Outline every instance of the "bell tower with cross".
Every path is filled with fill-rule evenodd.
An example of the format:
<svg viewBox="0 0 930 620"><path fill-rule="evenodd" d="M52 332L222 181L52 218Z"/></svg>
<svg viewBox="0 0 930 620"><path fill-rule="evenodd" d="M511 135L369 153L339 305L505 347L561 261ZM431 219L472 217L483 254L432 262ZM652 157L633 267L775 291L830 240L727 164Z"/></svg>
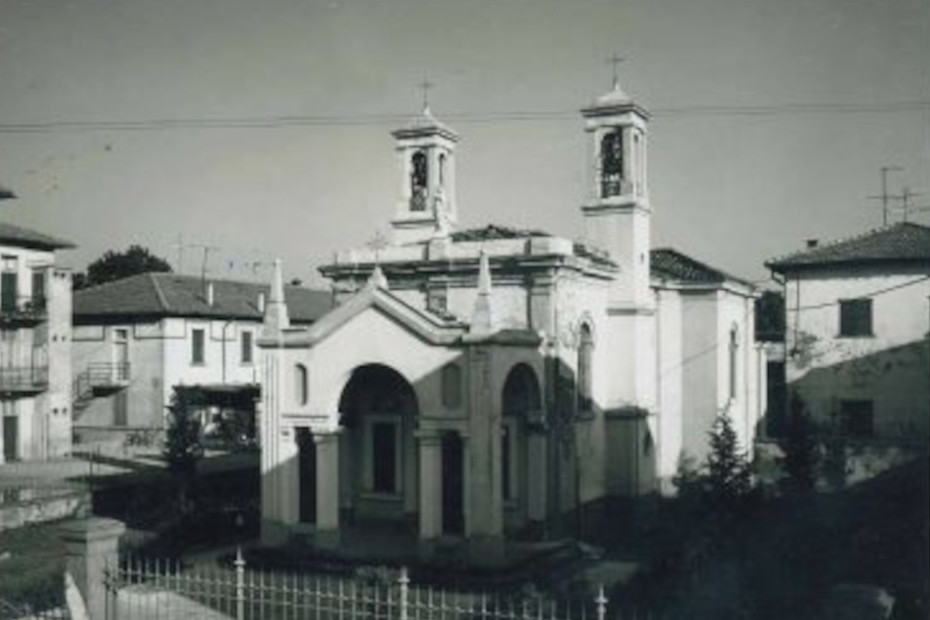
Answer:
<svg viewBox="0 0 930 620"><path fill-rule="evenodd" d="M455 146L459 138L453 130L436 119L430 111L428 94L433 85L425 80L420 85L423 92L422 111L410 125L392 132L396 145L399 166L400 193L392 223L395 244L402 245L427 242L431 239L445 237L457 221L457 213L455 189Z"/></svg>
<svg viewBox="0 0 930 620"><path fill-rule="evenodd" d="M582 208L586 238L589 243L607 252L620 268L620 274L611 290L611 304L632 312L650 306L650 221L651 211L647 181L647 127L649 114L621 89L618 72L619 64L624 60L615 54L609 60L613 67L613 88L581 111L588 137L587 192Z"/></svg>

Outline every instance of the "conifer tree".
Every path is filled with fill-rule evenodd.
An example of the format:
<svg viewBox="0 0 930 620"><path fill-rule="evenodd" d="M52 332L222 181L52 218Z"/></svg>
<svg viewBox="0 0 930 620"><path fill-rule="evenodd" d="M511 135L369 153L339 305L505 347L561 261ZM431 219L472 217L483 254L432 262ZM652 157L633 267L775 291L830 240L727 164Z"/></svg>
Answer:
<svg viewBox="0 0 930 620"><path fill-rule="evenodd" d="M188 513L188 492L191 480L195 474L197 462L203 455L203 447L201 441L201 424L192 405L191 398L186 392L176 390L172 395L171 403L168 407L169 415L163 454L169 470L175 478L178 490L178 502L181 513Z"/></svg>
<svg viewBox="0 0 930 620"><path fill-rule="evenodd" d="M721 516L731 518L739 516L752 489L752 482L750 465L745 453L741 451L736 433L728 415L722 414L717 416L710 433L710 451L705 462L706 470L707 499L711 504L712 509Z"/></svg>

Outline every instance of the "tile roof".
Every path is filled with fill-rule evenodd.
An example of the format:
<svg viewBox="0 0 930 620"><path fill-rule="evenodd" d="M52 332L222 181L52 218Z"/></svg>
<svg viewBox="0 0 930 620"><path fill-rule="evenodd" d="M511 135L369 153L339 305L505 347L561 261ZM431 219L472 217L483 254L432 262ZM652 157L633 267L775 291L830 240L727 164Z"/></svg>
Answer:
<svg viewBox="0 0 930 620"><path fill-rule="evenodd" d="M766 266L777 272L782 272L818 266L845 264L862 264L892 262L921 262L930 261L930 227L908 222L904 222L873 230L857 236L832 242L767 261Z"/></svg>
<svg viewBox="0 0 930 620"><path fill-rule="evenodd" d="M31 248L43 250L50 250L72 248L76 247L73 243L60 239L35 231L6 223L0 222L0 243L13 246Z"/></svg>
<svg viewBox="0 0 930 620"><path fill-rule="evenodd" d="M727 280L748 284L750 283L721 271L671 248L656 248L651 251L651 273L652 277L677 280L692 283L721 283Z"/></svg>
<svg viewBox="0 0 930 620"><path fill-rule="evenodd" d="M77 291L73 295L73 314L78 321L87 322L95 318L143 316L172 316L261 319L258 303L259 294L264 292L267 298L269 285L247 282L211 279L207 281L213 284L214 302L212 306L207 304L201 279L195 276L166 273L146 273ZM331 292L298 287L285 286L285 295L291 320L298 323L312 323L334 306Z"/></svg>

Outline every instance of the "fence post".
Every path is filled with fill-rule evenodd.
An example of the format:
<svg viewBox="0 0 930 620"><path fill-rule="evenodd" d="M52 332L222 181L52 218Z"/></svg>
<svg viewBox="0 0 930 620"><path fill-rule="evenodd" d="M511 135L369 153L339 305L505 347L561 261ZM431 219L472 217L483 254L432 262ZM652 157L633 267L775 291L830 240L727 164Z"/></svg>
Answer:
<svg viewBox="0 0 930 620"><path fill-rule="evenodd" d="M244 620L244 574L245 562L242 556L241 546L237 546L237 551L236 558L234 562L236 577L236 620Z"/></svg>
<svg viewBox="0 0 930 620"><path fill-rule="evenodd" d="M71 574L84 599L90 617L96 619L106 619L107 587L115 587L106 579L107 569L113 574L118 570L118 540L125 531L125 526L122 522L112 519L94 517L67 521L60 526L60 534L65 546L66 556L66 568Z"/></svg>
<svg viewBox="0 0 930 620"><path fill-rule="evenodd" d="M600 586L597 597L595 598L596 612L596 620L605 620L607 604L608 600L605 596L603 586Z"/></svg>
<svg viewBox="0 0 930 620"><path fill-rule="evenodd" d="M408 620L408 603L409 585L410 581L406 567L401 567L398 579L398 583L400 587L400 596L399 600L400 606L400 620Z"/></svg>

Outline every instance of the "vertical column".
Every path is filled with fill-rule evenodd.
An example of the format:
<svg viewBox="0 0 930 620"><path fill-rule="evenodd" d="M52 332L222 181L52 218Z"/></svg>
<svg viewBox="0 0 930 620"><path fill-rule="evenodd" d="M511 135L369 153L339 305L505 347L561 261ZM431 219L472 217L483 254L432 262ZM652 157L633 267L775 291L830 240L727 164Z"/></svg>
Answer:
<svg viewBox="0 0 930 620"><path fill-rule="evenodd" d="M419 538L421 542L427 542L441 535L442 531L442 482L440 473L442 469L440 436L436 430L417 430L416 435L419 453Z"/></svg>
<svg viewBox="0 0 930 620"><path fill-rule="evenodd" d="M339 497L339 433L340 429L321 431L314 430L313 437L316 446L316 471L317 481L316 490L317 494L315 543L322 547L336 547L339 543L339 512L340 508Z"/></svg>
<svg viewBox="0 0 930 620"><path fill-rule="evenodd" d="M544 529L544 525L547 515L547 497L548 475L547 439L546 428L541 424L527 424L527 474L525 478L527 482L527 517L530 522L530 528L541 537ZM541 419L543 415L539 414L536 419Z"/></svg>
<svg viewBox="0 0 930 620"><path fill-rule="evenodd" d="M96 619L106 619L106 601L105 570L108 566L114 571L118 566L118 540L125 531L125 524L113 519L97 518L68 521L60 526L61 537L64 543L66 552L66 569L72 576L83 597L90 617Z"/></svg>

